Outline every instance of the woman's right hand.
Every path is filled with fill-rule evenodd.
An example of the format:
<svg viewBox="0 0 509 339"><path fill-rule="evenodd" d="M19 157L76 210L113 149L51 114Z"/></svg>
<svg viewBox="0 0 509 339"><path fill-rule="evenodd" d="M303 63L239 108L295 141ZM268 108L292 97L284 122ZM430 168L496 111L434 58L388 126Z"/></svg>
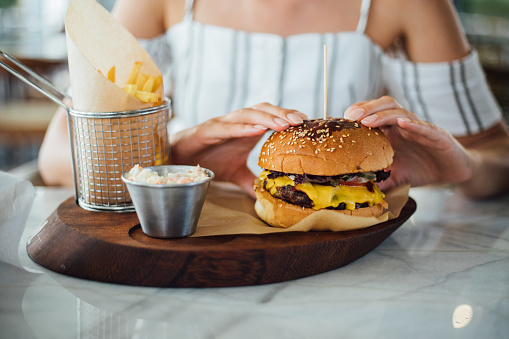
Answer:
<svg viewBox="0 0 509 339"><path fill-rule="evenodd" d="M247 166L247 159L250 152L265 132L269 129L281 131L291 126L299 125L307 118L305 114L290 109L286 109L266 103L262 103L248 108L244 108L209 120L199 125L183 130L170 137L172 164L198 165L213 170L218 181L230 181L240 186L247 192L253 195L253 183L255 176Z"/></svg>

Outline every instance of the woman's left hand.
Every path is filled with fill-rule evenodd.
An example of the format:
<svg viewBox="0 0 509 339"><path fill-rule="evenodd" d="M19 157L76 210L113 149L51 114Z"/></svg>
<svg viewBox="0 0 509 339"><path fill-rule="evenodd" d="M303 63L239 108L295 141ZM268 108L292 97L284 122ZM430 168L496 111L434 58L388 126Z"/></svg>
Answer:
<svg viewBox="0 0 509 339"><path fill-rule="evenodd" d="M428 184L459 183L469 180L473 174L476 158L475 153L467 150L452 136L447 132L433 124L421 120L413 113L405 109L392 97L384 96L379 99L358 103L351 106L345 111L345 118L352 120L360 121L363 125L370 127L379 127L388 138L395 152L394 161L390 167L391 173L390 178L379 185L381 189L388 190L398 185L409 184L414 187Z"/></svg>

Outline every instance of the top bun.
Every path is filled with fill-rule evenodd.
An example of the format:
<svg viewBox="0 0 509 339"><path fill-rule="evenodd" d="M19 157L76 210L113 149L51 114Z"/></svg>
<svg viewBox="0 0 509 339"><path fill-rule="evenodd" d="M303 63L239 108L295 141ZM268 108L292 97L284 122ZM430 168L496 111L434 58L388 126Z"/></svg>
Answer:
<svg viewBox="0 0 509 339"><path fill-rule="evenodd" d="M357 122L341 118L307 120L299 126L293 126L281 132L274 132L264 144L259 157L258 165L265 169L287 173L332 176L351 173L366 172L383 170L392 163L394 152L388 140L380 129L367 127Z"/></svg>

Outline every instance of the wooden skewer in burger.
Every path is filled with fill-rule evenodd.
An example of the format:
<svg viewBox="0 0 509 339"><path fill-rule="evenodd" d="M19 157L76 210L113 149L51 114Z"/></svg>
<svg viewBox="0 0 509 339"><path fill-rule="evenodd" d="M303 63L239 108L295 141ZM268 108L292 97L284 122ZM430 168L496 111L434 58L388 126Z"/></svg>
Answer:
<svg viewBox="0 0 509 339"><path fill-rule="evenodd" d="M262 147L258 163L264 170L257 179L254 186L256 197L255 209L259 217L270 225L277 227L290 227L316 211L327 209L340 213L355 216L376 217L382 214L387 205L377 183L387 179L391 173L385 169L393 162L394 152L388 140L381 130L364 126L357 122L339 118L306 120L302 125L290 127L283 131L273 133Z"/></svg>

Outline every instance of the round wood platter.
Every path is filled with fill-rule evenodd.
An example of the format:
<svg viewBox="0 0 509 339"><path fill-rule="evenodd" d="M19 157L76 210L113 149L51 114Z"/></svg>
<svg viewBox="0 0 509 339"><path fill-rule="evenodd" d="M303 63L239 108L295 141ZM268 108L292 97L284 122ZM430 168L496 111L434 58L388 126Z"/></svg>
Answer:
<svg viewBox="0 0 509 339"><path fill-rule="evenodd" d="M86 211L75 204L75 198L69 198L56 209L37 234L28 241L27 250L30 257L37 263L55 272L74 277L103 282L139 286L166 287L224 287L257 285L281 282L313 275L339 268L356 260L370 252L405 222L416 211L416 202L410 198L402 210L399 217L361 230L338 232L292 232L255 235L248 234L182 238L178 239L159 239L148 237L142 232L136 213L111 213Z"/></svg>

